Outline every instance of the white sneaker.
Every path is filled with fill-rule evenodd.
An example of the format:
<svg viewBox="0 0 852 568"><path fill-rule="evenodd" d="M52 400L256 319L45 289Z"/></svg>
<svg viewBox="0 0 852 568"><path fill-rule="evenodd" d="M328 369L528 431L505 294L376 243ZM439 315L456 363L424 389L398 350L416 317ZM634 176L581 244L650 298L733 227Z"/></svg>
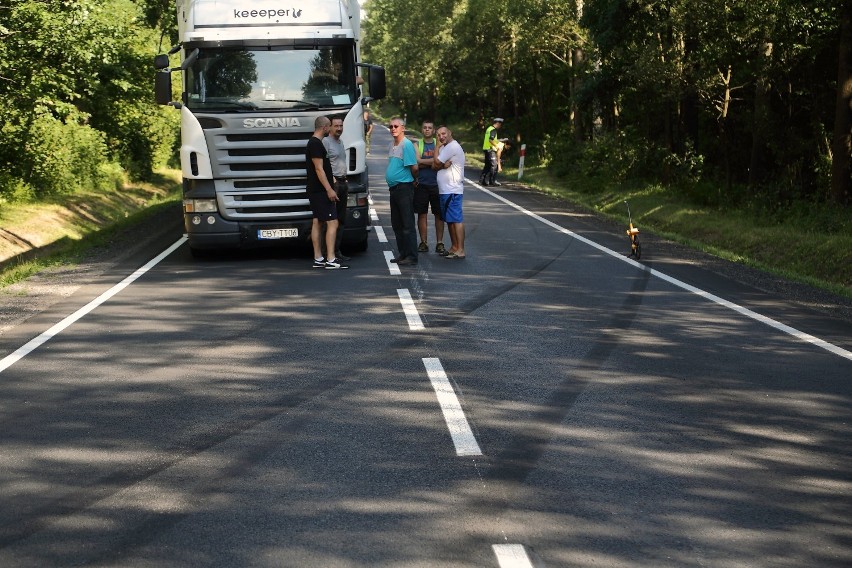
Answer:
<svg viewBox="0 0 852 568"><path fill-rule="evenodd" d="M325 262L325 269L348 269L349 266L342 264L339 259L333 259Z"/></svg>

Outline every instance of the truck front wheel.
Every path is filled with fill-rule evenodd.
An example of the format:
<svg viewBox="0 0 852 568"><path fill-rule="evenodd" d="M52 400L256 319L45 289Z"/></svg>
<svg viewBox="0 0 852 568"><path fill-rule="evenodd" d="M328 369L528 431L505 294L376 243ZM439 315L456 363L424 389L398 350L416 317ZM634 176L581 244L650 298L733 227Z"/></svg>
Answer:
<svg viewBox="0 0 852 568"><path fill-rule="evenodd" d="M209 259L211 256L211 251L206 249L201 249L190 247L190 253L193 258L198 260Z"/></svg>
<svg viewBox="0 0 852 568"><path fill-rule="evenodd" d="M357 243L352 246L352 250L356 252L366 252L368 248L368 239L366 236L361 242Z"/></svg>

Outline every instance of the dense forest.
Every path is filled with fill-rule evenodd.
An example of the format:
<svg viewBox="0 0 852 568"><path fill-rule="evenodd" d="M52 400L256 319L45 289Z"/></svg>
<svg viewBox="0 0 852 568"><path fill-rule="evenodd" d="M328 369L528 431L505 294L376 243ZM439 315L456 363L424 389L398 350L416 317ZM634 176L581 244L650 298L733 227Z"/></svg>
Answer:
<svg viewBox="0 0 852 568"><path fill-rule="evenodd" d="M799 201L850 203L850 155L852 39L851 0L438 0L424 3L413 0L366 0L365 58L388 69L390 101L411 117L484 125L494 115L506 117L505 131L528 145L528 158L551 167L557 173L580 167L592 175L604 172L626 179L653 179L705 202L736 205L755 200L778 204Z"/></svg>
<svg viewBox="0 0 852 568"><path fill-rule="evenodd" d="M0 177L0 201L55 198L78 190L119 186L125 178L149 179L153 168L164 165L173 156L177 133L175 109L158 107L152 98L153 56L162 48L169 49L174 22L172 2L117 0L0 0Z"/></svg>
<svg viewBox="0 0 852 568"><path fill-rule="evenodd" d="M750 201L781 204L793 201L827 202L850 206L850 125L852 121L852 0L458 0L365 0L364 59L387 67L390 101L414 119L426 118L482 126L495 114L506 118L505 132L528 146L528 163L548 165L555 173L581 171L630 179L653 179L708 203L737 204ZM84 188L114 186L127 176L144 180L175 155L177 112L153 104L151 57L171 47L175 38L174 3L170 0L0 0L0 200L21 200L54 196Z"/></svg>

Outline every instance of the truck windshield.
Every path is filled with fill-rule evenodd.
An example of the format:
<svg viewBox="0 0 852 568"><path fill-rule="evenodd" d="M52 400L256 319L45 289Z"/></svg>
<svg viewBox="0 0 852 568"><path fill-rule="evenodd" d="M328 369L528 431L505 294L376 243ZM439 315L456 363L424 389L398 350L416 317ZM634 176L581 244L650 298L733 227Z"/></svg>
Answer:
<svg viewBox="0 0 852 568"><path fill-rule="evenodd" d="M350 47L338 46L313 49L223 48L201 48L196 60L186 73L187 105L189 109L224 112L352 106L357 96L355 80L354 50Z"/></svg>

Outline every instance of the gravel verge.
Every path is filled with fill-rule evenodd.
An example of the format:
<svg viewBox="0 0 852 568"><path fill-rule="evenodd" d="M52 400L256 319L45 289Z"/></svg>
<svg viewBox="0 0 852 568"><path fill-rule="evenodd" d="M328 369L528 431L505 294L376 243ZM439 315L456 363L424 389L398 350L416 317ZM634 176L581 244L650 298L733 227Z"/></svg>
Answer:
<svg viewBox="0 0 852 568"><path fill-rule="evenodd" d="M89 249L81 260L75 264L51 267L15 284L0 289L0 335L5 333L71 295L83 286L97 281L100 276L139 253L169 232L179 232L181 220L179 204L174 207L161 210L133 225L106 244ZM31 256L39 252L35 250L26 252L23 256Z"/></svg>

